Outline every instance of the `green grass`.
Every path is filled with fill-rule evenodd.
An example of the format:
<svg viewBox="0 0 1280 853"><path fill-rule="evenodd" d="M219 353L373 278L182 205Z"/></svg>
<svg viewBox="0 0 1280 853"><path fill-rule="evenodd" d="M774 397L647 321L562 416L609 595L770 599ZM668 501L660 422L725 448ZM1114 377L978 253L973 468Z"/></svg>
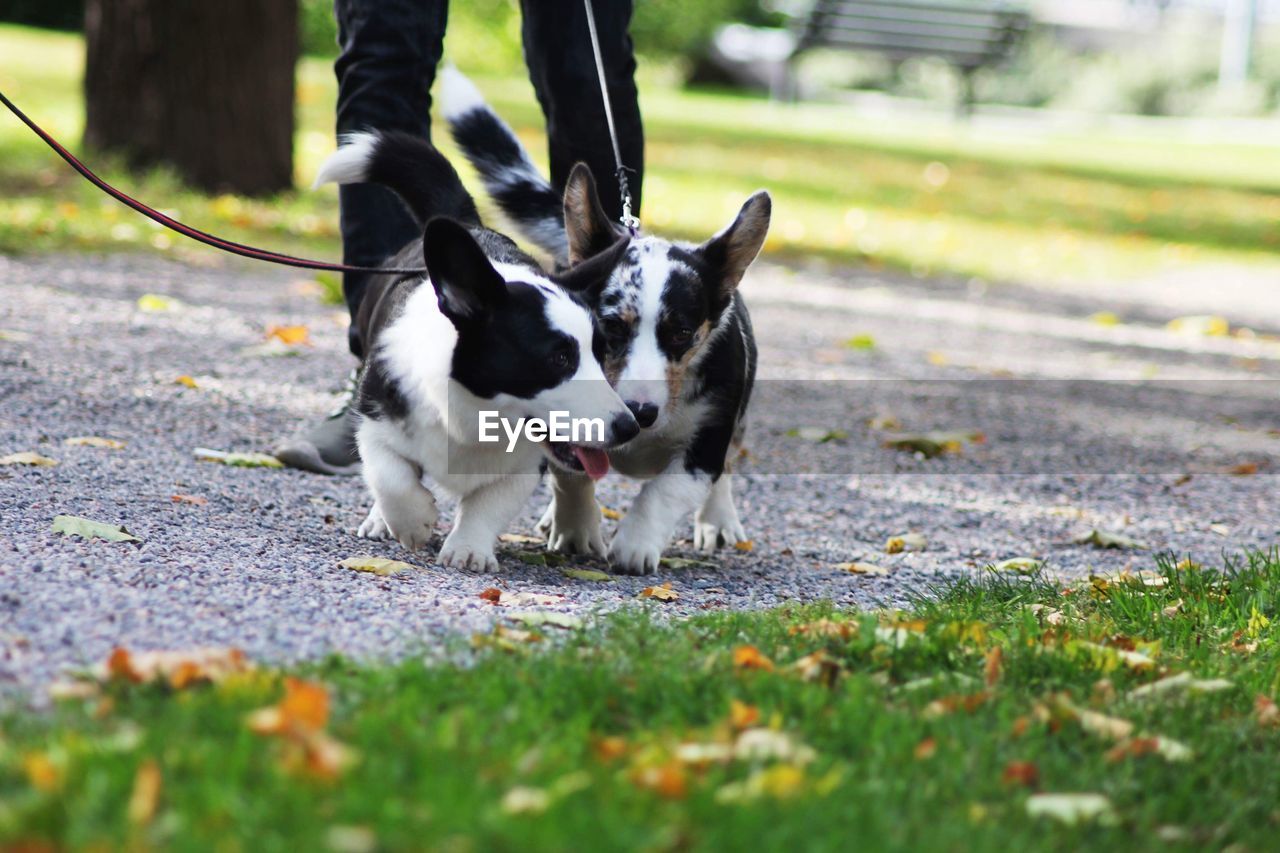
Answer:
<svg viewBox="0 0 1280 853"><path fill-rule="evenodd" d="M1158 563L1165 586L1085 581L1065 590L1042 578L998 575L961 583L905 613L836 613L823 606L704 616L670 625L639 608L579 630L541 629L556 642L485 644L470 665L407 663L381 668L334 661L303 670L333 697L327 733L360 755L337 779L321 780L287 763L287 740L250 733L245 716L281 695L280 674L261 672L176 692L157 686L108 685L104 698L64 702L51 714L10 714L0 739L0 843L45 842L68 848L319 849L375 838L379 849L830 849L1001 850L1166 849L1169 836L1200 848L1270 849L1280 820L1280 728L1257 716L1258 696L1275 697L1280 681L1274 624L1280 605L1280 556L1272 552L1220 570ZM761 736L794 751L772 758L689 761L680 744L725 750L736 738L730 709L735 700L758 711ZM1109 798L1115 820L1070 826L1026 814L1032 792L1098 794ZM1109 756L1120 741L1088 731L1079 720L1085 711L1132 723L1138 751L1158 736L1187 746L1191 757L1175 762L1157 754ZM1179 673L1230 681L1220 693L1173 693L1142 702L1129 691ZM160 794L134 823L126 817L139 768L150 761L160 768ZM832 662L831 679L805 680L790 665L819 650ZM735 663L745 645L772 659L774 670L745 669ZM1152 662L1141 669L1122 661L1120 651L1135 649ZM823 635L813 625L822 618L847 630Z"/></svg>
<svg viewBox="0 0 1280 853"><path fill-rule="evenodd" d="M790 258L822 257L845 263L1038 282L1121 280L1190 264L1273 265L1280 242L1280 182L1272 146L1104 131L1019 128L1015 133L909 117L865 118L839 105L780 105L736 95L680 92L664 82L663 68L645 65L641 75L648 164L643 215L649 228L677 236L703 240L729 220L749 193L764 185L775 195L775 221L766 251ZM0 252L150 248L203 256L207 250L161 231L97 193L60 163L14 120L0 120ZM211 198L186 190L172 175L160 172L134 178L96 155L90 162L136 195L195 224L240 241L331 258L338 257L336 196L333 190L292 192L266 200ZM4 26L0 30L0 86L59 137L76 145L83 124L79 85L83 53L79 38ZM328 63L306 59L299 68L298 186L304 186L331 149L334 88ZM539 157L545 148L540 116L527 81L514 77L479 80L480 85ZM451 154L443 128L435 137Z"/></svg>

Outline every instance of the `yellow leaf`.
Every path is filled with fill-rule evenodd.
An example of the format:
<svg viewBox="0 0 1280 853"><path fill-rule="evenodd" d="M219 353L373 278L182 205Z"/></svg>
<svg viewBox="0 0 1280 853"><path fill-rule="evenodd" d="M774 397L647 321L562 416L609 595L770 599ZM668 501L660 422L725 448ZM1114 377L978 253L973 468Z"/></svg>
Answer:
<svg viewBox="0 0 1280 853"><path fill-rule="evenodd" d="M929 364L936 366L947 366L950 362L946 354L940 351L930 351L926 353L926 358Z"/></svg>
<svg viewBox="0 0 1280 853"><path fill-rule="evenodd" d="M789 668L804 681L821 683L829 687L834 686L842 673L843 667L839 661L831 657L824 651L820 649L795 661Z"/></svg>
<svg viewBox="0 0 1280 853"><path fill-rule="evenodd" d="M875 564L863 562L849 562L838 564L834 567L838 570L856 574L864 574L871 575L886 576L890 574L890 570Z"/></svg>
<svg viewBox="0 0 1280 853"><path fill-rule="evenodd" d="M1191 336L1222 337L1230 334L1230 323L1225 317L1214 315L1195 315L1176 318L1170 321L1167 325L1168 330L1181 334Z"/></svg>
<svg viewBox="0 0 1280 853"><path fill-rule="evenodd" d="M770 671L774 670L774 664L769 658L760 653L758 649L751 645L740 645L733 651L733 663L736 668Z"/></svg>
<svg viewBox="0 0 1280 853"><path fill-rule="evenodd" d="M499 536L499 540L506 543L515 544L544 544L546 540L539 537L529 536L520 534L504 533Z"/></svg>
<svg viewBox="0 0 1280 853"><path fill-rule="evenodd" d="M156 813L162 784L162 778L159 766L154 760L149 759L140 765L136 773L132 793L129 801L127 814L129 822L137 826L149 824Z"/></svg>
<svg viewBox="0 0 1280 853"><path fill-rule="evenodd" d="M22 760L23 769L31 786L42 792L47 793L53 792L60 786L62 778L62 771L44 752L33 752L25 755Z"/></svg>
<svg viewBox="0 0 1280 853"><path fill-rule="evenodd" d="M309 328L304 325L270 325L267 330L266 335L267 339L275 338L287 346L309 344Z"/></svg>
<svg viewBox="0 0 1280 853"><path fill-rule="evenodd" d="M886 542L884 550L888 554L894 554L906 551L923 551L927 546L927 538L920 533L910 532L901 535L890 537Z"/></svg>
<svg viewBox="0 0 1280 853"><path fill-rule="evenodd" d="M601 505L601 512L603 517L612 520L620 520L624 515L618 511Z"/></svg>
<svg viewBox="0 0 1280 853"><path fill-rule="evenodd" d="M1119 317L1115 313L1108 311L1101 311L1093 314L1088 318L1090 322L1103 327L1113 327L1117 325L1121 322Z"/></svg>
<svg viewBox="0 0 1280 853"><path fill-rule="evenodd" d="M143 294L137 301L137 308L145 313L162 313L176 310L182 306L181 302L172 298L156 294Z"/></svg>
<svg viewBox="0 0 1280 853"><path fill-rule="evenodd" d="M988 653L985 660L984 671L984 679L985 685L989 688L994 687L1000 679L1002 672L1002 663L1003 653L1001 647L995 646Z"/></svg>
<svg viewBox="0 0 1280 853"><path fill-rule="evenodd" d="M175 383L182 385L188 388L194 389L198 388L197 382L189 375L181 375L175 378Z"/></svg>
<svg viewBox="0 0 1280 853"><path fill-rule="evenodd" d="M97 436L83 436L81 437L73 437L65 439L63 443L68 446L84 446L108 449L122 449L126 446L125 442Z"/></svg>
<svg viewBox="0 0 1280 853"><path fill-rule="evenodd" d="M748 704L732 698L730 705L730 724L735 729L744 729L755 725L759 722L760 714L759 710L756 706Z"/></svg>
<svg viewBox="0 0 1280 853"><path fill-rule="evenodd" d="M653 586L644 588L641 592L639 597L651 598L656 600L665 602L678 600L680 596L678 592L672 590L670 581L659 586Z"/></svg>
<svg viewBox="0 0 1280 853"><path fill-rule="evenodd" d="M17 465L22 465L40 467L53 467L59 464L57 460L47 457L35 452L26 451L7 455L0 458L0 466Z"/></svg>
<svg viewBox="0 0 1280 853"><path fill-rule="evenodd" d="M733 545L735 549L740 552L750 552L753 550L754 546L753 540L740 540Z"/></svg>
<svg viewBox="0 0 1280 853"><path fill-rule="evenodd" d="M381 557L367 555L347 558L339 562L338 566L361 572L365 572L385 577L409 571L423 571L420 568L405 562Z"/></svg>

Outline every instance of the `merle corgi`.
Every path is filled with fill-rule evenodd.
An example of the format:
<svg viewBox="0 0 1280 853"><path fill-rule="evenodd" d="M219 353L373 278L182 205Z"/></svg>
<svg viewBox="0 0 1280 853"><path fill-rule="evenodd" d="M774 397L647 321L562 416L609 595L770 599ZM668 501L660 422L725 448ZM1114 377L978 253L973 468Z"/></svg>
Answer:
<svg viewBox="0 0 1280 853"><path fill-rule="evenodd" d="M367 346L357 400L357 443L373 504L357 533L370 539L391 536L412 552L426 545L437 519L436 501L427 482L460 501L454 524L439 550L438 561L446 567L496 569L495 541L537 486L544 458L555 469L591 481L609 470L606 453L640 433L635 417L605 379L601 364L604 340L578 292L598 291L626 250L621 240L560 274L549 276L508 238L483 226L474 204L448 160L426 141L406 134L364 132L351 135L322 166L315 184L373 182L395 190L424 228L424 237L388 261L389 267L426 267L428 276L381 276L370 283L356 320ZM479 425L484 411L518 425L521 418L547 420L556 412L597 421L602 427L579 444L541 440L522 433L510 441L482 441ZM584 186L592 179L582 166L569 183Z"/></svg>
<svg viewBox="0 0 1280 853"><path fill-rule="evenodd" d="M604 372L643 428L638 438L608 453L612 466L624 474L648 480L606 549L592 479L557 469L552 476L553 499L539 526L553 549L605 555L619 571L640 574L654 572L679 523L694 512L694 546L705 552L746 540L731 492L730 467L737 454L755 373L757 355L749 315L736 286L764 243L770 221L771 197L761 190L748 199L733 222L701 245L678 243L648 234L629 238L623 258L605 282L582 290L605 336ZM613 246L626 233L605 214L591 180L571 181L562 200L534 165L510 128L494 113L468 78L451 68L443 71L444 112L453 136L502 211L530 241L551 254L561 266L576 264Z"/></svg>

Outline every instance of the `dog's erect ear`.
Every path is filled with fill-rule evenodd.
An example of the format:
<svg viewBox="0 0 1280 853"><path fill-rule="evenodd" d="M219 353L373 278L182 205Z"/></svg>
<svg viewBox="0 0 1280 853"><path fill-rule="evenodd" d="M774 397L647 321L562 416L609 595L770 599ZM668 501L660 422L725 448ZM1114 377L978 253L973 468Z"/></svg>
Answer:
<svg viewBox="0 0 1280 853"><path fill-rule="evenodd" d="M481 318L507 297L506 282L495 269L475 240L464 226L448 218L434 218L427 224L424 235L424 259L442 313L457 326Z"/></svg>
<svg viewBox="0 0 1280 853"><path fill-rule="evenodd" d="M619 232L603 209L591 171L584 163L578 163L573 167L566 184L564 198L564 217L569 249L568 261L572 265L598 254L612 246L619 237Z"/></svg>
<svg viewBox="0 0 1280 853"><path fill-rule="evenodd" d="M597 299L617 266L623 259L630 244L630 237L622 237L615 241L613 245L600 252L553 278L564 289L577 293L593 303Z"/></svg>
<svg viewBox="0 0 1280 853"><path fill-rule="evenodd" d="M771 214L771 198L766 191L758 191L744 204L735 220L718 234L702 245L699 250L718 280L719 296L727 302L746 270L759 253L767 235Z"/></svg>

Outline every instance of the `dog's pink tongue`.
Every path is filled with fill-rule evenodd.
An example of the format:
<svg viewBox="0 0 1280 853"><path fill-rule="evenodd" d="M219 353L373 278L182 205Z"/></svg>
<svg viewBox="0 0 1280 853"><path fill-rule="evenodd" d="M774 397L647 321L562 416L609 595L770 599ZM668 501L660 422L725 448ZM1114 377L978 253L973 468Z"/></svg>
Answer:
<svg viewBox="0 0 1280 853"><path fill-rule="evenodd" d="M610 466L607 453L599 449L574 445L572 449L588 476L593 480L599 480L607 474Z"/></svg>

